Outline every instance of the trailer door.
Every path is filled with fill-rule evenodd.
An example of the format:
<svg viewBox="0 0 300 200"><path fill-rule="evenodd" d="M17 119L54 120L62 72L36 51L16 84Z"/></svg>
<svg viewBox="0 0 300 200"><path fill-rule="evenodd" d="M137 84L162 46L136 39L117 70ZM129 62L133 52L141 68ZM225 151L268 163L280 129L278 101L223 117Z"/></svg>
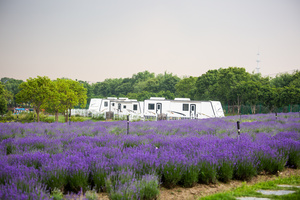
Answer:
<svg viewBox="0 0 300 200"><path fill-rule="evenodd" d="M190 118L195 118L196 116L196 104L191 104L190 107Z"/></svg>
<svg viewBox="0 0 300 200"><path fill-rule="evenodd" d="M158 114L162 114L162 103L157 103L156 106L156 113Z"/></svg>

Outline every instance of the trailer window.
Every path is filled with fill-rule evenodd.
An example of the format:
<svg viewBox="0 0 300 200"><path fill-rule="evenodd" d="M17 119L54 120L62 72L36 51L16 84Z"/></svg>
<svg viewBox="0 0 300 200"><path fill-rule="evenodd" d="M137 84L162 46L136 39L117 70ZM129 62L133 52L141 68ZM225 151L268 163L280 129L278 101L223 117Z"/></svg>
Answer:
<svg viewBox="0 0 300 200"><path fill-rule="evenodd" d="M134 104L133 106L133 110L137 110L137 104Z"/></svg>
<svg viewBox="0 0 300 200"><path fill-rule="evenodd" d="M154 104L148 104L148 110L154 110Z"/></svg>
<svg viewBox="0 0 300 200"><path fill-rule="evenodd" d="M126 105L123 105L123 108L126 109Z"/></svg>
<svg viewBox="0 0 300 200"><path fill-rule="evenodd" d="M112 106L115 106L115 103L112 103Z"/></svg>
<svg viewBox="0 0 300 200"><path fill-rule="evenodd" d="M108 102L105 101L104 103L104 107L108 107Z"/></svg>
<svg viewBox="0 0 300 200"><path fill-rule="evenodd" d="M183 104L183 111L189 111L189 104Z"/></svg>

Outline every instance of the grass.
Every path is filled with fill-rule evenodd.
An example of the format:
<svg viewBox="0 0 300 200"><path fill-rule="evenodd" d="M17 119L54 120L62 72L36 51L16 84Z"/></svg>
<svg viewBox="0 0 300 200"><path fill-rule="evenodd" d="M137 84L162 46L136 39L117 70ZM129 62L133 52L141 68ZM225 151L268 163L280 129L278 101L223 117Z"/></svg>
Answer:
<svg viewBox="0 0 300 200"><path fill-rule="evenodd" d="M200 198L199 200L230 200L235 199L238 197L250 197L265 198L285 200L289 199L290 200L296 199L300 199L300 188L286 188L278 187L277 185L300 185L300 175L295 175L297 176L293 176L285 178L277 178L276 180L264 182L256 183L258 184L248 186L245 183L241 186L232 190L226 192L220 193L215 194ZM286 195L279 196L273 195L265 195L255 192L258 190L291 190L296 191L295 193Z"/></svg>

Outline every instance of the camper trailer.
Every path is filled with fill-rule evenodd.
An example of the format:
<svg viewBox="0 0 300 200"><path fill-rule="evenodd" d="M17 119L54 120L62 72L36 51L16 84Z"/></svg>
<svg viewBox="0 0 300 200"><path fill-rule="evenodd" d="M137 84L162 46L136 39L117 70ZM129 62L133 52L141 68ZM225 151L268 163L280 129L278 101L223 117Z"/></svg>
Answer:
<svg viewBox="0 0 300 200"><path fill-rule="evenodd" d="M188 98L176 98L173 100L169 100L162 97L152 97L149 99L142 101L138 101L134 99L122 98L109 97L105 99L91 99L89 110L92 114L100 114L104 115L107 120L107 118L111 119L115 116L121 116L129 115L133 117L138 117L142 119L155 119L159 120L163 119L167 120L186 119L198 119L220 117L224 117L224 114L221 103L218 101L193 101Z"/></svg>
<svg viewBox="0 0 300 200"><path fill-rule="evenodd" d="M144 113L145 118L153 118L155 115L159 118L178 119L201 119L205 118L224 117L224 113L220 101L192 101L188 98L176 98L173 100L167 100L164 98L151 97L150 99L143 101L145 102Z"/></svg>
<svg viewBox="0 0 300 200"><path fill-rule="evenodd" d="M89 110L93 115L100 115L98 114L104 115L107 120L107 118L111 119L116 115L120 116L131 115L138 117L142 117L142 112L143 102L140 102L134 99L123 98L109 97L105 99L91 99Z"/></svg>

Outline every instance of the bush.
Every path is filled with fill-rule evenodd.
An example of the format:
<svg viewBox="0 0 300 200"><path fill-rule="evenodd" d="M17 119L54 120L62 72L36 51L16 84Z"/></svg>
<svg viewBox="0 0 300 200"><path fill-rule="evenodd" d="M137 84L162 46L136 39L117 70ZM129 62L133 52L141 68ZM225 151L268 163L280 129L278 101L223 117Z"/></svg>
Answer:
<svg viewBox="0 0 300 200"><path fill-rule="evenodd" d="M289 154L288 153L288 158L287 165L294 168L300 168L300 152L296 150L293 148L291 148Z"/></svg>
<svg viewBox="0 0 300 200"><path fill-rule="evenodd" d="M159 188L158 190L159 185L158 176L148 174L141 177L136 176L132 171L125 171L123 170L118 172L112 172L106 180L106 187L109 193L109 198L112 200L135 200L139 199L148 200L153 200L158 198L159 192Z"/></svg>
<svg viewBox="0 0 300 200"><path fill-rule="evenodd" d="M188 166L187 165L183 171L182 176L180 183L183 187L192 187L198 182L199 174L199 170L198 166L192 165Z"/></svg>
<svg viewBox="0 0 300 200"><path fill-rule="evenodd" d="M92 179L95 186L96 191L101 192L99 191L104 191L105 185L105 180L107 176L107 172L100 168L99 170L99 168L95 170L92 175Z"/></svg>
<svg viewBox="0 0 300 200"><path fill-rule="evenodd" d="M163 168L163 174L162 179L163 185L167 188L171 188L175 187L180 180L181 180L182 176L182 168L181 163L170 163L168 162Z"/></svg>
<svg viewBox="0 0 300 200"><path fill-rule="evenodd" d="M48 190L52 191L56 189L56 191L61 190L63 190L67 183L67 181L66 170L62 169L53 169L49 168L47 171L43 172L43 177L42 182L46 185Z"/></svg>
<svg viewBox="0 0 300 200"><path fill-rule="evenodd" d="M105 120L104 114L100 114L98 115L94 115L93 114L92 119L97 120Z"/></svg>
<svg viewBox="0 0 300 200"><path fill-rule="evenodd" d="M235 179L245 181L251 180L251 178L258 174L256 168L252 162L248 160L243 160L245 161L238 161L235 166L234 174L233 175Z"/></svg>
<svg viewBox="0 0 300 200"><path fill-rule="evenodd" d="M14 115L13 115L11 110L9 110L6 115L5 118L7 121L11 121L14 120Z"/></svg>
<svg viewBox="0 0 300 200"><path fill-rule="evenodd" d="M83 170L76 170L75 172L69 173L68 172L67 179L67 183L66 188L69 192L70 191L77 193L82 190L83 192L87 191L89 186L88 181L88 174Z"/></svg>
<svg viewBox="0 0 300 200"><path fill-rule="evenodd" d="M53 200L62 200L63 198L63 194L60 189L54 188L51 193L51 198L52 196Z"/></svg>
<svg viewBox="0 0 300 200"><path fill-rule="evenodd" d="M204 162L200 163L199 179L198 182L201 183L207 184L212 183L216 183L217 179L217 174L216 165L211 163L207 161L202 161Z"/></svg>
<svg viewBox="0 0 300 200"><path fill-rule="evenodd" d="M217 171L217 176L218 180L219 180L225 183L229 182L233 177L234 167L233 169L233 164L229 161L222 161L219 163L219 167Z"/></svg>
<svg viewBox="0 0 300 200"><path fill-rule="evenodd" d="M55 120L53 118L49 118L49 116L44 114L42 111L39 115L41 123L42 122L53 123Z"/></svg>
<svg viewBox="0 0 300 200"><path fill-rule="evenodd" d="M70 121L75 122L82 122L85 120L83 118L75 116L71 116Z"/></svg>
<svg viewBox="0 0 300 200"><path fill-rule="evenodd" d="M19 122L24 122L22 123L27 122L33 122L34 118L34 113L30 112L31 113L26 113L24 112L19 114L18 113L17 118Z"/></svg>

